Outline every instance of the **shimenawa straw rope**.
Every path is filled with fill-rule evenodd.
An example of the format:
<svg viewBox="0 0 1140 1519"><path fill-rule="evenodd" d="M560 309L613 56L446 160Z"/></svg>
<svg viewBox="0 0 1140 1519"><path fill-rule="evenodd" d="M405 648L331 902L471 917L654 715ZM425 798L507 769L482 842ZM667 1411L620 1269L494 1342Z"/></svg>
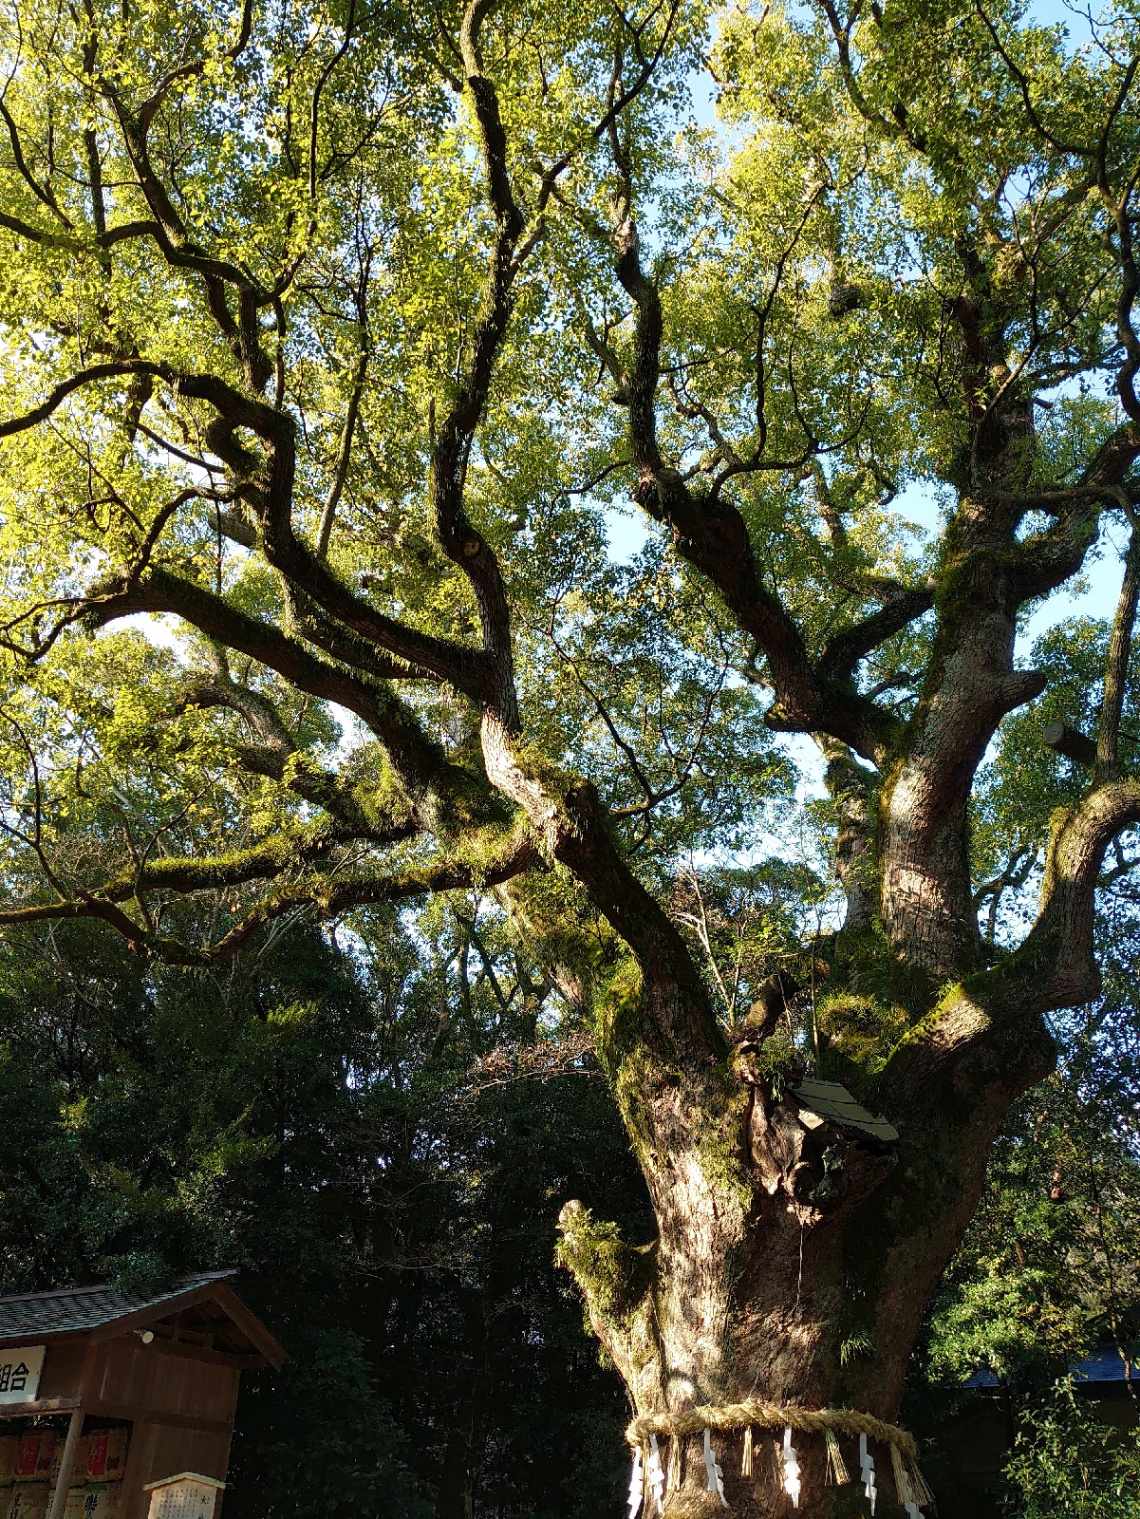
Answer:
<svg viewBox="0 0 1140 1519"><path fill-rule="evenodd" d="M897 1493L910 1519L923 1519L920 1505L931 1506L934 1499L918 1467L916 1442L907 1431L860 1411L849 1409L810 1409L752 1399L739 1403L720 1406L699 1405L678 1413L640 1416L628 1425L625 1437L635 1453L631 1500L631 1519L636 1513L633 1490L639 1478L645 1488L641 1452L651 1445L659 1472L660 1462L656 1454L657 1437L670 1439L667 1490L674 1491L680 1484L681 1451L686 1435L703 1434L709 1491L717 1491L725 1504L720 1466L708 1440L712 1430L725 1433L744 1430L742 1477L753 1476L753 1427L783 1428L783 1446L776 1444L777 1470L783 1463L783 1485L796 1509L799 1505L800 1470L792 1439L793 1431L825 1434L827 1478L839 1487L850 1481L836 1435L859 1436L861 1472L873 1513L877 1494L873 1460L865 1444L868 1438L888 1446ZM660 1490L655 1488L656 1506L661 1507Z"/></svg>
<svg viewBox="0 0 1140 1519"><path fill-rule="evenodd" d="M674 1437L699 1434L706 1428L729 1432L755 1426L777 1429L789 1424L794 1430L811 1433L828 1430L852 1436L863 1434L879 1443L894 1447L911 1463L917 1462L917 1449L914 1439L907 1431L865 1413L849 1409L809 1409L796 1405L784 1405L751 1399L740 1403L719 1406L699 1405L680 1412L639 1416L627 1426L626 1439L631 1447L639 1448L647 1442L651 1434Z"/></svg>

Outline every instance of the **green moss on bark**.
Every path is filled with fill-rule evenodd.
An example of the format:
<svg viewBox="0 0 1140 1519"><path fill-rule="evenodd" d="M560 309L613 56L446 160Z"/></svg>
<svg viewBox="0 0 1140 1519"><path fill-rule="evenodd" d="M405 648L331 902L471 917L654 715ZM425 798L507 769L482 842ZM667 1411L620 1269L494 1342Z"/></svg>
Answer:
<svg viewBox="0 0 1140 1519"><path fill-rule="evenodd" d="M556 1247L556 1262L570 1272L586 1300L591 1316L606 1325L628 1331L630 1320L653 1285L656 1245L631 1246L623 1240L618 1224L594 1219L590 1210L573 1200L564 1206L559 1217L560 1239Z"/></svg>

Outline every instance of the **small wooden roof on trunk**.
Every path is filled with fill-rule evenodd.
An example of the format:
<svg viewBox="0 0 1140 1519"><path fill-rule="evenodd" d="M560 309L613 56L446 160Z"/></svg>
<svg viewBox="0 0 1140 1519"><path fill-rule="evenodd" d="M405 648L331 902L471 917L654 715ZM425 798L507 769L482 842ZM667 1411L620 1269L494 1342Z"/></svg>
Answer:
<svg viewBox="0 0 1140 1519"><path fill-rule="evenodd" d="M106 1284L0 1297L0 1348L10 1345L70 1338L96 1343L138 1330L150 1330L156 1335L210 1348L240 1359L243 1365L270 1364L279 1369L286 1355L282 1347L230 1286L238 1275L237 1268L189 1275L164 1291L144 1294L125 1292Z"/></svg>

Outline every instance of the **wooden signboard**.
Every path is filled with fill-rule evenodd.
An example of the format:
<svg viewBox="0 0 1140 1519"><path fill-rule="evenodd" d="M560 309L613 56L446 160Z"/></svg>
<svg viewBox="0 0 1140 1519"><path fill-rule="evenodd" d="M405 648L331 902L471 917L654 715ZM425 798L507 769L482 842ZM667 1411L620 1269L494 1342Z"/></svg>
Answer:
<svg viewBox="0 0 1140 1519"><path fill-rule="evenodd" d="M213 1519L225 1483L194 1472L184 1472L165 1480L147 1485L150 1498L148 1519Z"/></svg>

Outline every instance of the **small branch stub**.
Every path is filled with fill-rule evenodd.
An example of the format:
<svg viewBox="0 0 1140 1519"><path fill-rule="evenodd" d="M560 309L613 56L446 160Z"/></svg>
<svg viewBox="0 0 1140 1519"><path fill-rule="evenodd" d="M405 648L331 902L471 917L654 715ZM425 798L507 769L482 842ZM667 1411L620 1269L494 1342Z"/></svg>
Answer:
<svg viewBox="0 0 1140 1519"><path fill-rule="evenodd" d="M1042 730L1042 742L1044 746L1084 767L1091 768L1097 763L1097 746L1095 742L1080 732L1060 722L1051 722Z"/></svg>

